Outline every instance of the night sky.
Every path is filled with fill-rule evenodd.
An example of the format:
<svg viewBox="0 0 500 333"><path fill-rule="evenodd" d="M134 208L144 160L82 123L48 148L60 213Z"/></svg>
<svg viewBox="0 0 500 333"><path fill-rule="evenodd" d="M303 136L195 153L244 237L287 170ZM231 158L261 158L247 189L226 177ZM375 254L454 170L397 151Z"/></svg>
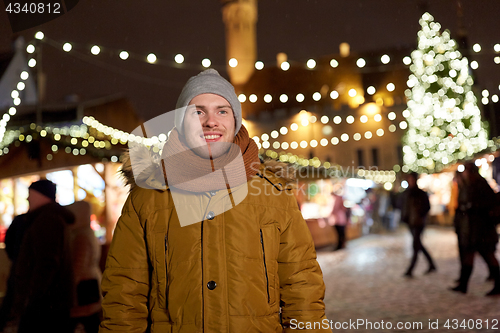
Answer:
<svg viewBox="0 0 500 333"><path fill-rule="evenodd" d="M55 20L20 33L29 43L36 31L42 30L47 38L60 42L74 42L73 52L66 53L49 45L43 45L43 69L47 77L46 103L62 102L67 95L78 94L82 101L122 92L132 102L138 113L145 120L174 108L177 97L187 79L202 69L200 63L203 58L209 58L225 77L225 38L219 1L181 1L81 0L75 8ZM315 1L295 0L265 0L258 3L259 16L257 26L258 59L269 65L274 64L278 52L286 52L290 60L304 62L308 59L338 53L339 43L349 42L352 52L357 52L416 45L417 33L420 28L418 21L422 13L421 0L319 0ZM465 26L469 37L469 44L480 43L483 51L474 58L481 66L475 73L481 89L488 88L492 94L499 93L500 65L494 65L493 45L500 42L500 0L462 0ZM456 0L431 0L426 8L444 28L451 31L452 37L456 35L458 25ZM8 51L15 36L10 29L6 13L2 10L0 14L0 52ZM126 50L144 57L152 51L161 60L155 65L133 59L121 60L109 50ZM178 52L185 56L184 68L172 67L173 58ZM89 49L95 43L104 49L98 57L90 54Z"/></svg>

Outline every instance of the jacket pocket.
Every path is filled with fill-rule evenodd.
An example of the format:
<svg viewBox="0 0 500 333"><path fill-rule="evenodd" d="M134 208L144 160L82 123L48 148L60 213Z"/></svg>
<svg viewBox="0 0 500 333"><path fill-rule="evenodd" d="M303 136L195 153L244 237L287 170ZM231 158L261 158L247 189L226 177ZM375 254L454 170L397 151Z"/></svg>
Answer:
<svg viewBox="0 0 500 333"><path fill-rule="evenodd" d="M279 240L277 226L274 224L263 226L260 230L260 237L264 267L264 271L266 283L268 302L271 305L275 305L279 288L276 286L277 268L277 256L279 249Z"/></svg>
<svg viewBox="0 0 500 333"><path fill-rule="evenodd" d="M262 229L260 229L260 240L262 249L262 253L264 270L264 274L266 283L267 295L267 299L268 303L272 303L270 301L269 279L269 277L267 267L265 251L265 247L264 242Z"/></svg>
<svg viewBox="0 0 500 333"><path fill-rule="evenodd" d="M168 287L168 264L167 266L168 259L167 236L163 232L155 234L156 241L155 248L156 252L155 265L156 276L157 290L157 294L158 304L161 309L166 309L168 305L167 303Z"/></svg>

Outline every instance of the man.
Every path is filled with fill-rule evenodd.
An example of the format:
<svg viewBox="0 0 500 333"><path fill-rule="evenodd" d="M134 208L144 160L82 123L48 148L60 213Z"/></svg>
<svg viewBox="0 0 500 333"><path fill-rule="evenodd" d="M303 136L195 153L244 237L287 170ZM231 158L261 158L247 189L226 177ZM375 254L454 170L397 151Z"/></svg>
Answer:
<svg viewBox="0 0 500 333"><path fill-rule="evenodd" d="M161 162L151 167L134 168L133 152L123 171L133 186L116 227L103 278L103 319L100 332L291 332L290 326L324 321L324 284L309 231L297 207L295 199L285 182L259 162L257 147L242 124L241 106L231 84L211 68L190 79L182 91L177 104L175 124L163 149Z"/></svg>
<svg viewBox="0 0 500 333"><path fill-rule="evenodd" d="M429 263L429 267L426 273L431 273L436 271L436 267L430 255L421 242L421 236L425 226L427 214L430 209L430 204L427 194L417 186L418 173L412 173L407 176L408 188L403 193L402 221L408 224L411 233L413 237L413 255L409 266L404 276L411 278L412 276L419 252L422 251Z"/></svg>
<svg viewBox="0 0 500 333"><path fill-rule="evenodd" d="M475 253L478 252L484 259L488 266L491 278L494 282L494 288L485 296L493 296L500 295L500 272L499 263L495 255L496 248L498 241L498 235L496 229L496 224L490 213L495 205L495 196L494 192L488 183L479 173L478 167L472 161L464 164L465 169L463 173L458 195L458 206L456 216L456 221L461 268L460 277L457 285L451 290L463 293L467 292L469 279L472 273Z"/></svg>
<svg viewBox="0 0 500 333"><path fill-rule="evenodd" d="M19 319L19 333L40 331L45 329L54 332L66 332L69 318L69 310L72 298L72 284L71 263L69 255L69 247L68 226L74 222L74 216L56 202L56 185L48 180L44 179L30 184L28 197L29 211L23 217L21 224L16 225L18 233L15 237L21 243L12 273L15 278L13 285L13 305L11 314Z"/></svg>

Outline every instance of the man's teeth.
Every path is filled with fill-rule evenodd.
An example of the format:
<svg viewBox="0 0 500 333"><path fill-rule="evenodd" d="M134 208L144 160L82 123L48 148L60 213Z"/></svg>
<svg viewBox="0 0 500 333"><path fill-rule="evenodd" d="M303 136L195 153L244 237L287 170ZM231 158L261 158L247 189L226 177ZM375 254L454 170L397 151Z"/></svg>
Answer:
<svg viewBox="0 0 500 333"><path fill-rule="evenodd" d="M203 137L206 139L210 139L208 140L212 139L216 139L220 137L220 135L207 135Z"/></svg>

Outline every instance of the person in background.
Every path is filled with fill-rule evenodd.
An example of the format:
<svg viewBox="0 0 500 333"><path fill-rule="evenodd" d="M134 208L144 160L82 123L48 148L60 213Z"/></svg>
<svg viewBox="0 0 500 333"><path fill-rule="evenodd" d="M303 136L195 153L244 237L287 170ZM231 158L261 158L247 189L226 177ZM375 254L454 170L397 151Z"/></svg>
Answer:
<svg viewBox="0 0 500 333"><path fill-rule="evenodd" d="M50 181L44 179L31 184L29 188L29 210L25 217L24 233L13 273L15 280L13 288L13 305L10 312L18 323L18 333L30 333L42 331L58 332L68 332L69 312L72 302L72 271L69 242L69 226L74 223L74 215L56 202L56 185Z"/></svg>
<svg viewBox="0 0 500 333"><path fill-rule="evenodd" d="M332 212L328 218L328 223L333 226L336 230L338 237L338 242L336 248L333 250L339 250L345 248L345 244L346 240L345 231L347 223L348 223L346 207L344 205L344 201L341 195L343 190L339 188L331 193L334 200Z"/></svg>
<svg viewBox="0 0 500 333"><path fill-rule="evenodd" d="M73 266L73 279L74 285L73 306L70 311L71 320L69 332L73 332L77 325L80 323L84 326L86 333L97 333L99 329L101 309L101 294L100 290L101 276L99 265L101 250L99 242L90 226L91 206L88 202L83 201L79 201L65 207L75 215L75 224L72 226L70 235L71 243L71 251Z"/></svg>
<svg viewBox="0 0 500 333"><path fill-rule="evenodd" d="M461 271L458 285L450 290L466 293L468 288L468 282L473 270L474 257L476 252L480 253L487 263L491 277L494 281L494 288L486 296L500 295L500 274L499 263L495 256L495 252L498 241L498 236L495 227L495 222L490 213L494 208L495 202L495 194L485 179L479 173L477 166L473 163L466 163L463 175L463 186L459 187L458 202L458 207L456 215L458 229L461 263Z"/></svg>
<svg viewBox="0 0 500 333"><path fill-rule="evenodd" d="M421 237L425 227L427 215L430 209L430 205L428 197L426 193L417 186L418 173L412 173L407 176L408 188L402 193L402 205L401 220L408 224L411 233L413 237L413 255L409 267L404 275L407 277L413 277L413 271L420 251L424 254L428 261L429 265L427 273L431 273L436 271L436 267L431 256L422 244Z"/></svg>
<svg viewBox="0 0 500 333"><path fill-rule="evenodd" d="M18 215L14 218L5 235L5 250L8 257L11 262L10 272L7 280L6 293L2 301L0 309L0 332L3 332L3 330L11 318L11 308L13 304L15 275L14 272L16 268L17 259L20 251L22 241L25 233L32 221L29 217L27 219L28 213Z"/></svg>
<svg viewBox="0 0 500 333"><path fill-rule="evenodd" d="M390 230L396 230L398 227L401 219L402 199L402 190L400 186L400 181L396 181L393 188L391 189L390 194L390 202L392 209L392 213L390 225Z"/></svg>

